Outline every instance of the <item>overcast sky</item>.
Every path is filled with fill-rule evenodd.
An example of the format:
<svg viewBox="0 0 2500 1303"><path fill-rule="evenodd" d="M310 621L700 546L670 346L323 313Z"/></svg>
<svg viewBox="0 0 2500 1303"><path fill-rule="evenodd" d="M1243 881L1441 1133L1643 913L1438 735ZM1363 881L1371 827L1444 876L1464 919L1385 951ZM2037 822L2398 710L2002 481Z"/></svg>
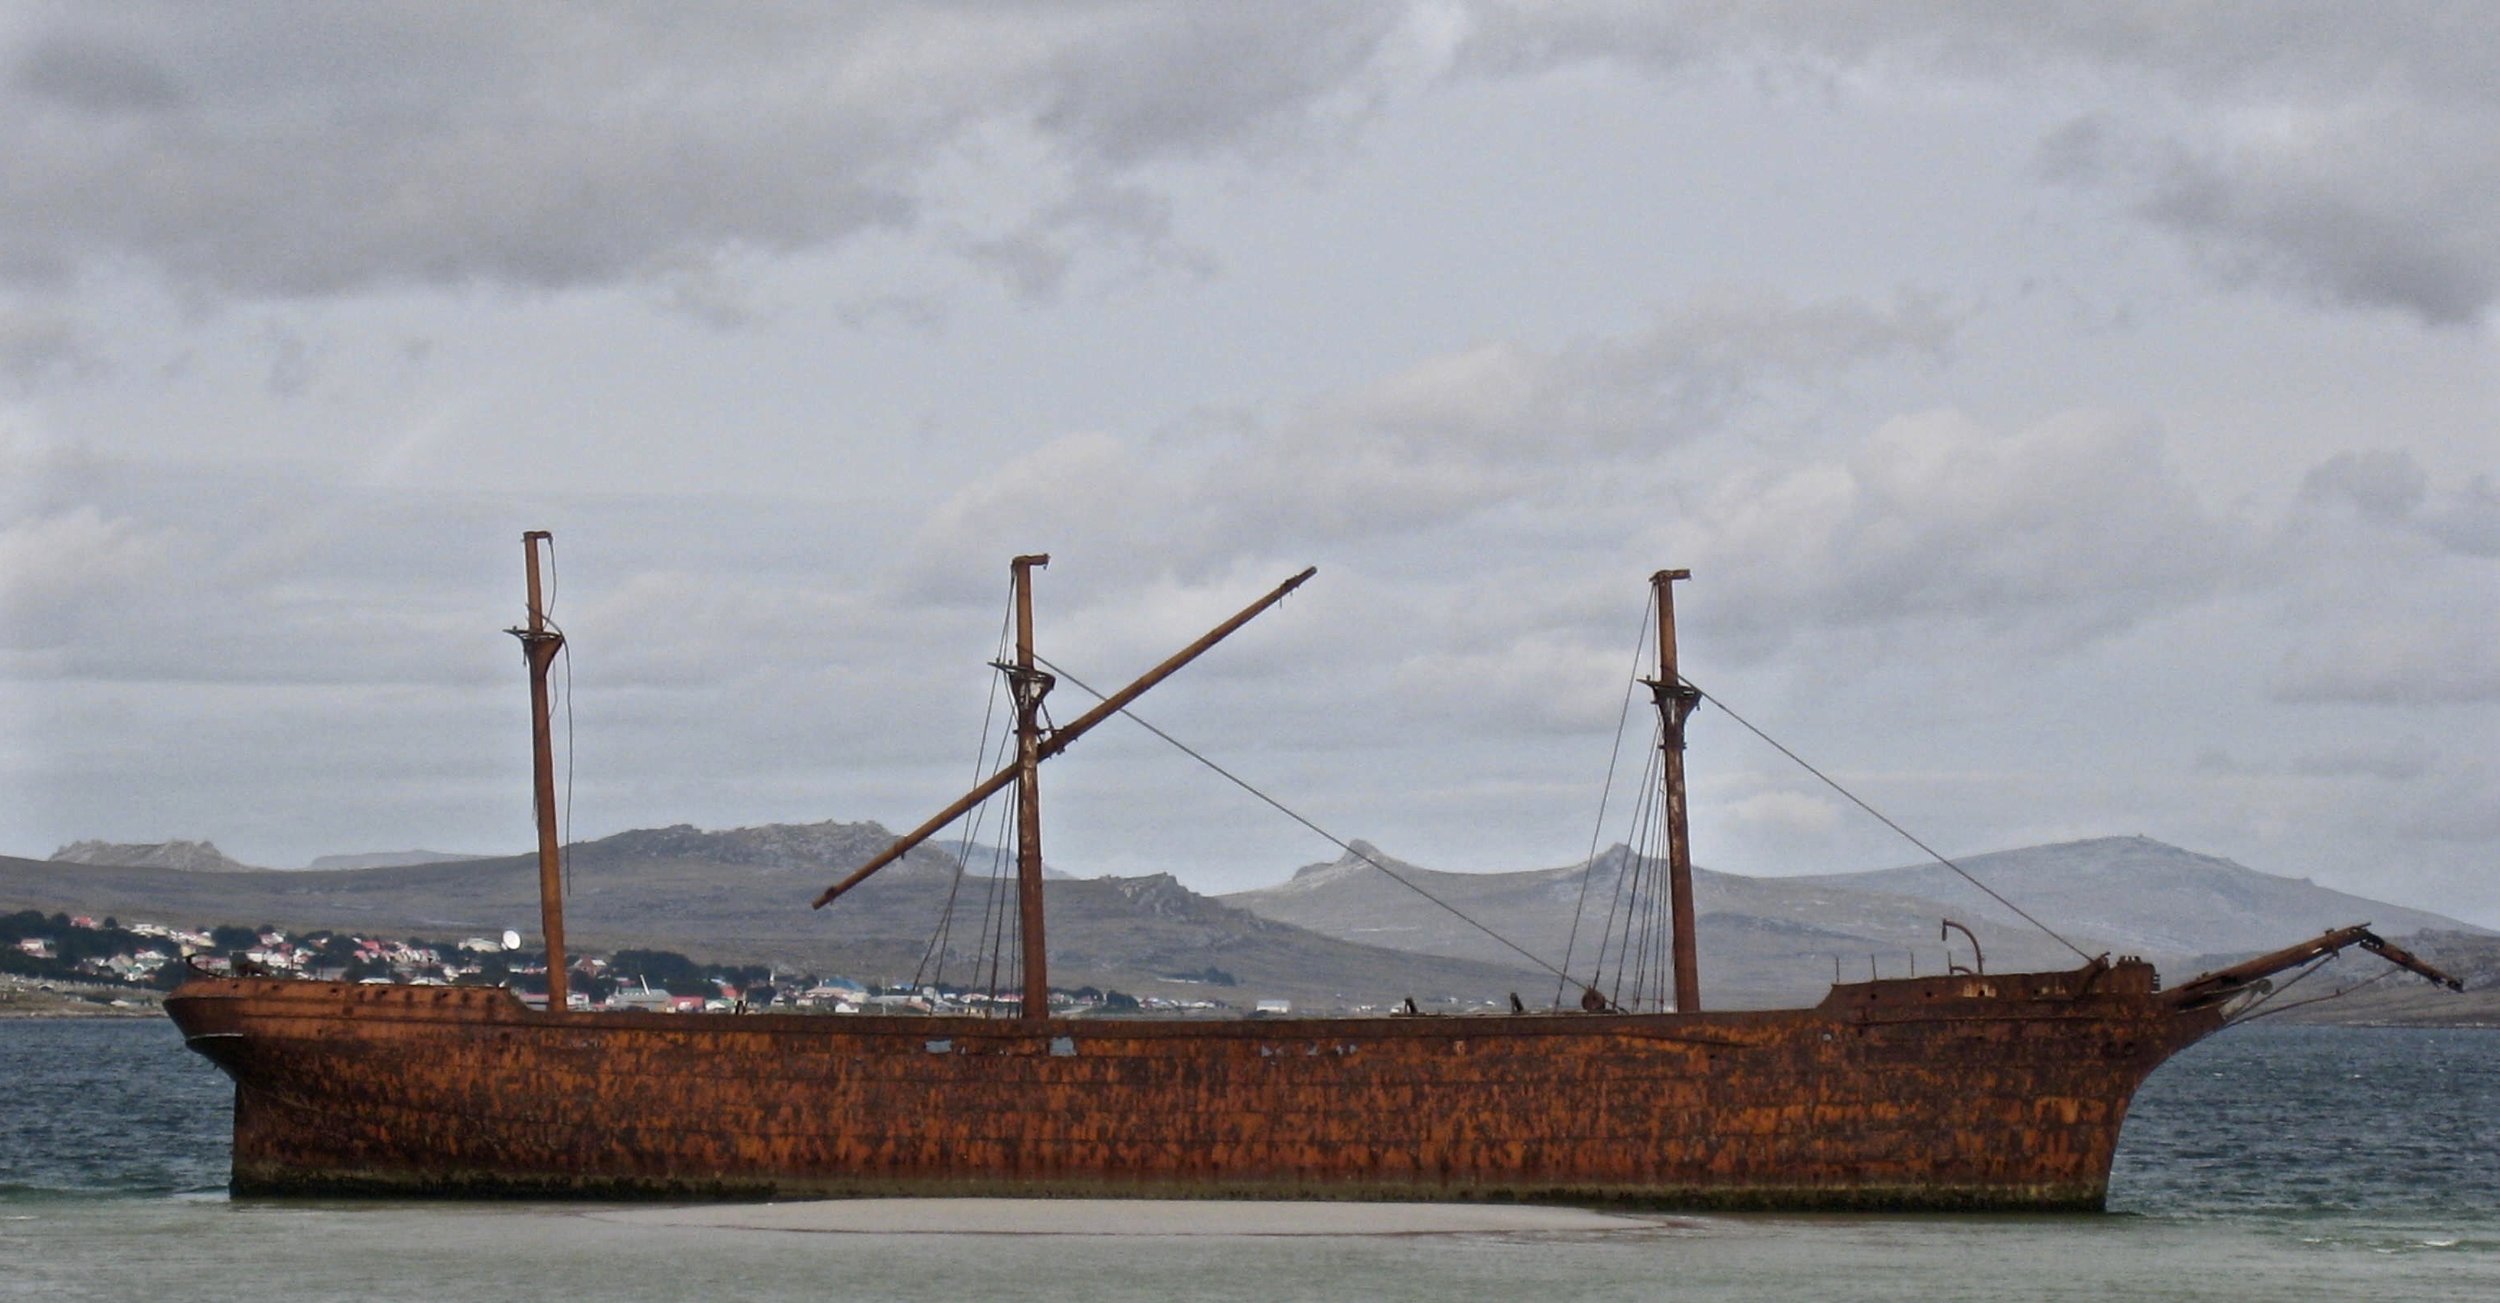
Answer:
<svg viewBox="0 0 2500 1303"><path fill-rule="evenodd" d="M907 828L972 779L1011 554L1051 552L1037 589L1044 655L1108 689L1305 564L1321 575L1139 710L1338 834L1441 869L1548 868L1585 855L1594 823L1653 568L1677 566L1687 674L1948 853L2131 833L2500 926L2500 19L2484 4L1689 6L1671 4L159 5L20 0L0 14L0 851L41 857L68 840L203 838L254 864L394 848L514 853L530 844L519 531L555 530L571 662L572 832L868 818ZM1260 885L1336 852L1127 725L1107 726L1048 770L1049 858L1074 873L1171 871L1203 891ZM1690 753L1699 862L1761 875L1881 867L1919 856L1709 709Z"/></svg>

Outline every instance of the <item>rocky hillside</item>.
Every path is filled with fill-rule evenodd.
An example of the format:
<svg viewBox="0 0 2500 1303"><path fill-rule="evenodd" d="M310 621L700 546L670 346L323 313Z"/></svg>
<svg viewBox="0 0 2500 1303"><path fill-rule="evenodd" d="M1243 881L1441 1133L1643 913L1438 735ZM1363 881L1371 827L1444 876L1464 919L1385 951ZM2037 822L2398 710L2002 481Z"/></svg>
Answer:
<svg viewBox="0 0 2500 1303"><path fill-rule="evenodd" d="M326 855L315 857L306 867L317 870L399 867L412 865L492 858L484 855L440 852L424 850Z"/></svg>
<svg viewBox="0 0 2500 1303"><path fill-rule="evenodd" d="M2333 926L2370 921L2389 938L2440 930L2481 931L2453 919L2259 871L2142 837L2111 837L1977 855L1957 861L1964 869L2050 925L2092 936L2120 949L2154 956L2260 951ZM1966 920L1977 917L2017 926L2021 920L1943 866L1931 863L1877 871L1780 880L1787 883L1910 896L1938 902Z"/></svg>
<svg viewBox="0 0 2500 1303"><path fill-rule="evenodd" d="M709 958L778 964L875 980L907 979L937 952L947 980L970 981L987 973L985 938L1013 931L1012 896L938 850L921 848L821 912L807 907L814 894L890 843L894 834L874 823L828 823L707 831L684 825L626 832L569 848L568 932L583 947L657 946ZM1304 1006L1386 1004L1405 998L1501 1001L1513 990L1533 992L1537 978L1514 967L1354 944L1257 916L1190 891L1168 875L1054 882L1049 897L1053 981L1180 997L1208 995L1234 1005L1280 997ZM522 856L349 870L308 871L243 870L212 875L148 866L78 865L0 858L0 907L168 920L343 928L433 938L539 931L535 861Z"/></svg>
<svg viewBox="0 0 2500 1303"><path fill-rule="evenodd" d="M256 868L225 856L212 842L179 840L137 844L83 840L57 849L49 859L54 862L98 865L159 868L188 872L222 872L249 871Z"/></svg>
<svg viewBox="0 0 2500 1303"><path fill-rule="evenodd" d="M1622 846L1611 849L1586 873L1580 866L1509 873L1461 874L1420 869L1356 841L1354 854L1303 868L1284 884L1221 897L1244 910L1347 940L1500 963L1512 943L1580 976L1591 975L1604 936L1610 970L1622 948L1626 872L1635 862ZM1696 870L1695 887L1699 957L1710 1002L1721 1007L1781 1005L1818 998L1835 975L1862 977L1872 970L1891 976L1941 970L1946 962L1935 903L1913 897ZM2074 961L2051 940L1984 920L1967 920L1993 964L2001 966L2060 965ZM1372 859L1444 904L1436 903L1375 867ZM1659 865L1648 860L1637 867L1654 883ZM1970 955L1956 938L1961 961Z"/></svg>
<svg viewBox="0 0 2500 1303"><path fill-rule="evenodd" d="M1949 916L1972 930L1991 968L2067 967L2077 956L1941 866L1810 877L1752 878L1696 870L1695 887L1699 956L1706 994L1720 1006L1787 1003L1816 998L1833 977L1939 971L1947 961L1940 920ZM1963 866L2090 953L2143 954L2177 976L2193 971L2197 957L2272 949L2335 925L2372 920L2390 937L2430 930L2480 931L2454 920L2269 875L2142 838L2117 837L1973 857ZM1343 939L1488 960L1509 952L1498 941L1366 862L1366 855L1514 942L1547 957L1573 953L1572 972L1588 968L1593 935L1603 931L1632 858L1619 846L1586 872L1579 866L1511 873L1451 875L1404 864L1358 842L1359 854L1304 868L1286 883L1222 898L1243 909ZM1953 961L1971 960L1957 934Z"/></svg>
<svg viewBox="0 0 2500 1303"><path fill-rule="evenodd" d="M1380 1005L1406 998L1550 1002L1562 983L1510 945L1583 978L1620 957L1626 874L1658 871L1616 847L1594 866L1485 874L1443 873L1403 863L1358 842L1357 853L1306 867L1276 886L1210 899L1167 876L1053 881L1049 894L1053 978L1147 994L1211 995L1237 1005L1278 997L1306 1006ZM992 941L1013 931L1012 894L994 885L985 849L967 874L948 852L925 846L822 912L807 908L814 895L893 840L876 823L822 823L708 831L684 825L627 832L570 847L569 931L585 947L656 946L723 961L776 963L882 981L938 972L957 982L987 975ZM181 921L335 927L432 938L538 932L535 862L522 856L313 871L270 871L236 865L200 842L101 850L73 846L80 862L0 859L0 907ZM1948 957L1939 919L1967 924L1994 970L2071 966L2077 957L1938 866L1762 880L1697 870L1700 960L1707 1002L1721 1008L1814 1001L1834 978L1936 971L1972 956L1957 934ZM2456 921L2271 875L2141 838L2114 838L1972 857L1964 865L2092 953L2144 953L2174 979L2341 924L2371 920L2389 937L2428 932L2489 935ZM90 861L117 854L157 862L119 865Z"/></svg>

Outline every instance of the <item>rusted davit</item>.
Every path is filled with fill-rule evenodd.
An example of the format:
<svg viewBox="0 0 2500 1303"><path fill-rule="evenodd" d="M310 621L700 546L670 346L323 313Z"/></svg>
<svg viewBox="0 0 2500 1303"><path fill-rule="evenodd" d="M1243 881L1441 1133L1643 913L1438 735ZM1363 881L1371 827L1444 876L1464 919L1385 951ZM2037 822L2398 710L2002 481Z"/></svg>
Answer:
<svg viewBox="0 0 2500 1303"><path fill-rule="evenodd" d="M2068 971L1934 976L1836 984L1816 1007L1781 1011L1703 1012L1693 968L1689 888L1672 881L1674 1011L1630 1013L1588 990L1586 1011L1489 1016L1208 1021L1073 1020L1048 1017L1038 847L1038 764L1292 591L1306 570L1068 726L1046 730L1038 704L1054 682L1032 652L1030 582L1040 556L1016 560L1016 657L1005 664L1018 718L1017 760L818 899L821 906L1000 789L1021 793L1025 1016L1018 1018L677 1014L530 1009L505 988L413 987L199 974L166 1000L188 1041L236 1082L233 1188L237 1193L746 1198L869 1195L979 1195L1559 1201L1669 1207L2086 1210L2102 1207L2116 1141L2134 1090L2169 1055L2228 1024L2277 974L2359 945L2437 981L2454 982L2361 927L2342 929L2165 990L2145 962L2099 958ZM1670 870L1683 879L1682 725L1698 696L1675 672L1670 570L1652 579L1660 616L1659 700ZM537 604L536 534L529 537L531 612L525 629L539 751L542 867L555 859L543 684L554 635ZM561 937L560 874L543 872L549 938Z"/></svg>

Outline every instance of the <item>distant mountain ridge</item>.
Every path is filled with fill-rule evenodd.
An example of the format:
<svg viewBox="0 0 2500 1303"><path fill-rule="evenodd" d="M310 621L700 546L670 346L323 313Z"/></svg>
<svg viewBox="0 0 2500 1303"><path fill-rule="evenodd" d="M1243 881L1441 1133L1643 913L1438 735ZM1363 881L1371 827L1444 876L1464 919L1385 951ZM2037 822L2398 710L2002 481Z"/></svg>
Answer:
<svg viewBox="0 0 2500 1303"><path fill-rule="evenodd" d="M1237 997L1364 1005L1413 995L1552 1000L1560 980L1520 954L1522 949L1585 980L1602 945L1620 948L1619 895L1627 873L1657 871L1618 845L1584 866L1501 873L1450 873L1421 868L1357 841L1353 852L1257 890L1209 898L1168 875L1053 881L1049 907L1054 979L1171 994L1211 968L1239 977ZM700 955L894 979L942 969L957 980L986 971L985 947L1012 930L1012 895L990 876L990 848L973 847L977 873L934 844L921 847L823 912L806 907L815 894L894 841L880 823L827 821L708 831L684 824L628 831L570 846L569 929L582 946L656 945ZM132 846L81 842L51 862L0 858L0 906L188 921L333 927L429 936L537 931L535 857L460 858L372 867L282 871L243 867L202 842ZM1833 979L1933 971L1974 960L1957 933L1949 948L1938 936L1947 916L1970 928L1993 971L2072 967L2078 957L1938 865L1764 879L1696 870L1699 958L1708 1001L1721 1008L1817 1000ZM2208 957L2274 948L2334 925L2371 920L2389 937L2435 932L2490 935L2456 920L2342 893L2141 838L2104 838L1969 857L1963 866L2049 923L2085 953L2143 953L2176 977L2198 970ZM64 863L71 856L153 855L152 864ZM1381 872L1374 860L1467 916L1462 918Z"/></svg>
<svg viewBox="0 0 2500 1303"><path fill-rule="evenodd" d="M314 871L373 868L400 867L420 864L441 863L496 858L485 854L455 853L424 850L411 850L392 852L372 852L316 856L306 867Z"/></svg>
<svg viewBox="0 0 2500 1303"><path fill-rule="evenodd" d="M2459 920L2247 868L2229 859L2197 853L2140 836L2099 838L1957 858L1960 867L2059 931L2072 930L2129 951L2153 955L2217 954L2271 948L2284 943L2286 925L2314 931L2346 923L2371 921L2382 934L2393 938L2429 931L2485 932ZM1877 891L1929 899L1957 910L1960 918L1981 917L2020 927L2020 918L1940 863L1781 880L1785 882Z"/></svg>
<svg viewBox="0 0 2500 1303"><path fill-rule="evenodd" d="M1721 1004L1781 1004L1815 998L1835 978L1934 970L1973 959L1957 935L1949 958L1940 921L1949 917L1970 928L1992 970L2071 967L2078 956L1940 864L1831 875L1755 878L1695 870L1697 944L1705 989ZM2484 933L2464 922L2267 874L2144 838L2103 838L1968 857L1963 868L2047 923L2085 954L2142 954L2184 975L2196 957L2273 949L2336 925L2370 920L2388 937L2431 932ZM1506 873L1456 874L1406 865L1357 840L1354 854L1302 868L1284 883L1220 898L1246 910L1344 939L1490 961L1507 952L1505 944L1365 862L1367 856L1514 943L1588 972L1632 856L1617 845L1591 865Z"/></svg>
<svg viewBox="0 0 2500 1303"><path fill-rule="evenodd" d="M1500 873L1453 873L1429 870L1391 858L1360 840L1337 861L1304 867L1284 884L1220 897L1231 905L1343 939L1489 961L1525 948L1585 979L1594 973L1602 945L1611 969L1622 944L1621 896L1627 872L1657 873L1656 860L1637 861L1622 845L1608 849L1591 865ZM1928 972L1944 967L1936 903L1912 897L1826 886L1794 889L1785 881L1695 870L1696 930L1705 989L1715 1005L1773 1006L1817 999L1835 976L1865 976L1873 954L1888 975L1901 975L1913 965L1912 952L1924 949ZM1994 967L2071 967L2073 958L2045 937L1980 920L1971 924ZM1444 904L1438 904L1379 870L1367 856Z"/></svg>
<svg viewBox="0 0 2500 1303"><path fill-rule="evenodd" d="M709 831L685 825L625 832L569 846L568 935L582 948L656 946L705 957L885 980L987 981L990 945L1014 931L1012 896L986 874L966 874L949 853L924 845L821 912L807 907L814 895L895 840L881 824L831 822ZM1516 967L1353 944L1253 915L1192 891L1166 873L1132 878L1056 881L1049 893L1052 979L1062 987L1087 984L1176 997L1216 995L1238 1005L1273 997L1316 1008L1390 1005L1408 996L1500 1002L1510 990L1534 991L1534 975ZM539 930L534 855L355 869L191 873L158 866L83 865L73 874L57 863L0 857L0 912L24 908L192 923L235 922L439 938ZM1237 983L1219 990L1208 984L1211 971Z"/></svg>
<svg viewBox="0 0 2500 1303"><path fill-rule="evenodd" d="M825 821L809 824L769 824L722 830L704 830L689 824L623 832L576 846L598 855L700 858L785 869L808 867L844 873L893 841L896 835L874 820L852 823ZM930 851L950 856L969 871L983 872L998 853L994 847L967 841L931 840ZM1045 876L1059 881L1072 876L1045 866ZM912 863L930 863L917 857Z"/></svg>
<svg viewBox="0 0 2500 1303"><path fill-rule="evenodd" d="M114 843L97 840L81 840L59 848L49 857L50 861L96 865L150 867L190 872L220 872L255 871L258 867L228 858L209 841L172 840L158 843Z"/></svg>

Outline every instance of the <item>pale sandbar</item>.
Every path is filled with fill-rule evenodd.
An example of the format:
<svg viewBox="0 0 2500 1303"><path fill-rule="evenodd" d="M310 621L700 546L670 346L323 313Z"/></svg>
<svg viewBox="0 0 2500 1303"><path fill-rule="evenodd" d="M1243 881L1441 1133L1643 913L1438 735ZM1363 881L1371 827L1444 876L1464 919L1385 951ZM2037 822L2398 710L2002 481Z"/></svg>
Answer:
<svg viewBox="0 0 2500 1303"><path fill-rule="evenodd" d="M1690 1224L1675 1219L1554 1206L1414 1203L980 1198L873 1198L860 1199L605 1210L587 1215L597 1219L643 1225L847 1234L966 1234L1187 1237L1484 1234L1575 1234L1658 1231Z"/></svg>

